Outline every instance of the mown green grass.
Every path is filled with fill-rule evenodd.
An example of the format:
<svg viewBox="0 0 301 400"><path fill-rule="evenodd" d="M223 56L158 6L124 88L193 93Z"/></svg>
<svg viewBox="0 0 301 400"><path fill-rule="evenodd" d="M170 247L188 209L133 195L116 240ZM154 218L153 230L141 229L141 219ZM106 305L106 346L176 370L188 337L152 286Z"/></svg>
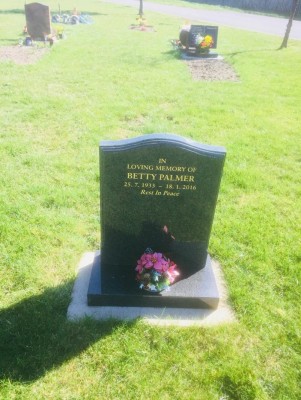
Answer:
<svg viewBox="0 0 301 400"><path fill-rule="evenodd" d="M93 26L66 26L67 39L57 43L43 59L32 65L19 65L9 62L0 62L0 188L0 305L0 398L7 399L215 399L300 399L301 342L300 311L300 112L301 84L300 79L301 43L291 41L287 50L277 51L279 38L220 27L219 50L240 76L240 83L192 81L188 68L171 50L168 40L177 37L181 20L151 13L147 14L148 21L155 26L157 33L134 32L127 28L135 21L136 9L89 0L76 2L77 9L91 13L94 19ZM227 157L210 245L210 253L221 262L238 323L212 328L168 328L150 327L138 320L132 323L83 321L77 324L66 321L66 313L75 276L75 267L83 252L100 248L98 141L105 139L120 139L155 132L172 132L205 143L226 146ZM23 2L2 0L0 4L0 45L16 44L24 25ZM60 8L72 10L74 3L67 0ZM49 2L55 12L58 3Z"/></svg>

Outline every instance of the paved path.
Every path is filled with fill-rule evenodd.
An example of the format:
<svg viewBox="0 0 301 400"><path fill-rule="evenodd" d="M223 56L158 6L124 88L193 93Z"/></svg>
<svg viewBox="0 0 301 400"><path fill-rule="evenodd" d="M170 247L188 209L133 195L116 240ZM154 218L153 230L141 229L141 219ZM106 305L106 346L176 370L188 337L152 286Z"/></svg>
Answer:
<svg viewBox="0 0 301 400"><path fill-rule="evenodd" d="M268 34L279 36L283 37L285 32L288 20L284 18L280 18L240 12L226 11L217 11L191 8L147 2L143 1L144 11L152 11L175 16L180 17L184 20L208 22L240 29ZM290 35L290 39L301 40L301 21L294 21L293 24ZM138 13L139 5L139 0L104 0L106 1L114 3L122 4L126 6L131 6L136 8Z"/></svg>

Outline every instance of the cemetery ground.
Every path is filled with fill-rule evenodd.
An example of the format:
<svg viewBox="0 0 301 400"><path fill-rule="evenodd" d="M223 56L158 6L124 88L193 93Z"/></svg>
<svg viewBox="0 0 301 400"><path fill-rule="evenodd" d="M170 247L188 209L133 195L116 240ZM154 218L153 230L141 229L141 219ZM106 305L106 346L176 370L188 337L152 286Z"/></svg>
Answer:
<svg viewBox="0 0 301 400"><path fill-rule="evenodd" d="M287 50L277 51L281 40L277 37L220 27L218 51L237 74L239 81L193 81L187 64L172 51L169 40L177 37L182 20L153 13L147 13L148 22L156 28L156 32L139 32L128 29L137 16L132 8L88 0L79 0L75 6L93 17L94 25L66 26L66 39L59 41L35 63L22 65L6 60L0 61L0 163L1 167L0 228L0 399L249 399L300 399L301 344L300 301L300 119L301 83L300 78L301 42L290 41ZM154 327L140 321L125 322L115 321L98 322L88 319L74 324L65 318L75 277L75 267L84 252L99 249L99 184L98 141L128 138L155 132L172 132L203 143L221 145L228 151L209 249L211 256L221 263L237 322L209 328ZM0 46L16 45L24 25L23 2L2 0L0 10ZM72 10L75 3L65 0L62 9ZM57 12L57 2L49 1L50 9Z"/></svg>

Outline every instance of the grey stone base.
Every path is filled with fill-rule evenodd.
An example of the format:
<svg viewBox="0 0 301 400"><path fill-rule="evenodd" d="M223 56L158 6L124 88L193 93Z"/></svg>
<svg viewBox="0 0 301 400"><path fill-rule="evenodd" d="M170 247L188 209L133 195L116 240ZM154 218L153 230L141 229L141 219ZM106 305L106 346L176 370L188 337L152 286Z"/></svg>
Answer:
<svg viewBox="0 0 301 400"><path fill-rule="evenodd" d="M88 306L87 297L88 289L93 263L100 252L90 252L84 254L77 269L77 276L72 295L72 300L68 308L67 318L74 321L87 317L91 317L98 320L114 319L123 320L131 320L140 318L149 323L159 325L171 325L188 326L193 325L210 326L228 322L235 322L235 317L233 311L227 303L227 298L226 289L223 281L219 264L212 260L212 272L214 276L220 297L219 302L216 309L208 308L187 308L153 307L144 307L138 306L134 307L118 306Z"/></svg>
<svg viewBox="0 0 301 400"><path fill-rule="evenodd" d="M181 58L185 60L213 60L211 61L218 60L223 60L224 58L220 55L217 53L212 53L201 55L197 55L193 53L187 53L183 52L182 54L181 52Z"/></svg>
<svg viewBox="0 0 301 400"><path fill-rule="evenodd" d="M99 254L94 257L88 291L88 306L128 306L135 307L139 306L148 307L196 308L217 308L219 300L219 295L215 279L212 269L210 256L208 255L205 267L201 270L186 278L178 281L171 286L169 291L164 291L160 293L150 293L138 288L138 284L134 283L134 288L128 287L123 287L114 283L116 279L115 275L111 280L114 284L101 284L101 255ZM103 286L107 290L102 290Z"/></svg>

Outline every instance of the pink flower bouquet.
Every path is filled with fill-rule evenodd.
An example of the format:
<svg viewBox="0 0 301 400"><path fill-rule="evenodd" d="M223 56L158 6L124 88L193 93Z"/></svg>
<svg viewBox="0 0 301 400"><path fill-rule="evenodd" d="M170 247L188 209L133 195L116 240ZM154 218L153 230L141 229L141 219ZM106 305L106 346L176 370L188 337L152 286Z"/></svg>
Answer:
<svg viewBox="0 0 301 400"><path fill-rule="evenodd" d="M161 253L154 252L148 248L138 261L136 269L137 273L136 279L140 284L140 288L153 292L159 292L163 290L169 290L169 286L174 282L179 273L176 269L177 265L166 257Z"/></svg>

